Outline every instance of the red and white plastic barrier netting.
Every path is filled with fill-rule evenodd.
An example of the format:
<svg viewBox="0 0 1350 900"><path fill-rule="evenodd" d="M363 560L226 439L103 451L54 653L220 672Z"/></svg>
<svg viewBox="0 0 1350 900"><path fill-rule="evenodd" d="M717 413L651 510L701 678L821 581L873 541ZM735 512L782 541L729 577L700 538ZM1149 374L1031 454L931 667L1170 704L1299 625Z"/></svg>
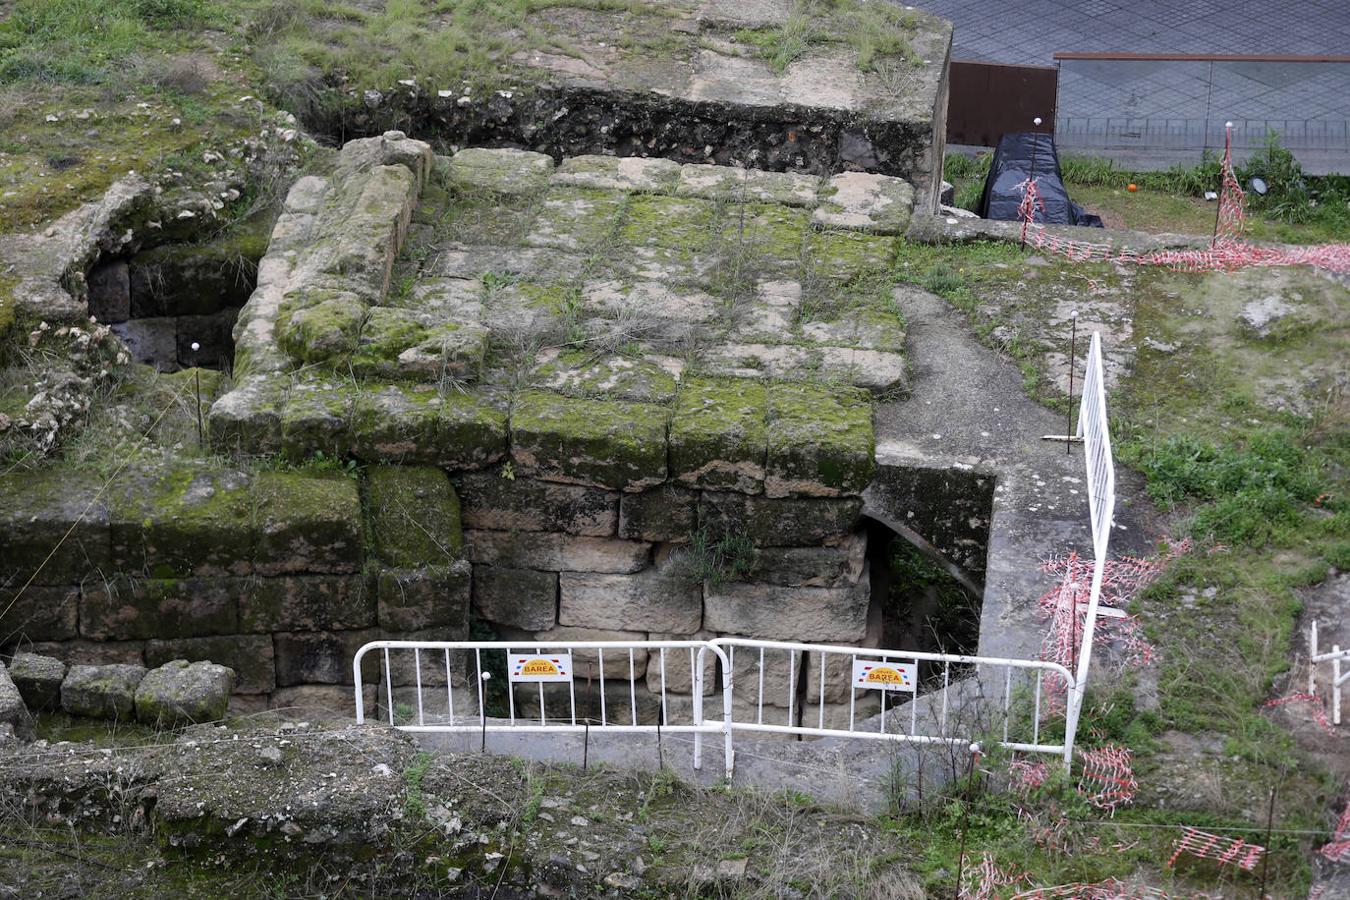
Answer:
<svg viewBox="0 0 1350 900"><path fill-rule="evenodd" d="M986 852L982 856L980 863L966 871L958 896L962 900L997 900L1000 888L1007 887L1027 880L1028 876L1011 868L1001 868L996 865L992 855Z"/></svg>
<svg viewBox="0 0 1350 900"><path fill-rule="evenodd" d="M1214 239L1209 247L1201 249L1156 250L1143 253L1118 249L1110 244L1076 240L1047 232L1044 226L1034 221L1036 208L1044 209L1034 178L1022 182L1023 200L1019 207L1022 224L1022 243L1080 262L1111 261L1143 265L1156 265L1189 272L1216 271L1234 271L1246 268L1306 265L1339 273L1350 273L1350 243L1323 244L1294 247L1270 247L1251 244L1242 239L1245 228L1246 199L1233 170L1231 154L1231 132L1229 128L1222 167L1223 174Z"/></svg>
<svg viewBox="0 0 1350 900"><path fill-rule="evenodd" d="M1089 748L1081 750L1082 771L1077 789L1079 794L1085 797L1095 807L1113 812L1118 806L1131 803L1139 787L1131 766L1132 753L1129 749L1115 745L1107 745L1097 748Z"/></svg>
<svg viewBox="0 0 1350 900"><path fill-rule="evenodd" d="M1350 799L1347 803L1338 822L1331 842L1319 849L1318 853L1330 862L1337 863L1350 863Z"/></svg>
<svg viewBox="0 0 1350 900"><path fill-rule="evenodd" d="M1322 699L1314 694L1298 692L1267 701L1264 706L1268 708L1272 708L1294 703L1307 704L1310 708L1310 715L1313 721L1327 734L1334 734L1334 728L1324 711Z"/></svg>
<svg viewBox="0 0 1350 900"><path fill-rule="evenodd" d="M1231 865L1246 871L1252 871L1260 860L1265 851L1264 846L1248 843L1239 838L1229 838L1185 826L1182 830L1182 835L1166 865L1170 869L1183 853L1199 858L1212 860L1221 865Z"/></svg>
<svg viewBox="0 0 1350 900"><path fill-rule="evenodd" d="M1057 586L1037 599L1039 617L1049 622L1041 653L1042 659L1060 664L1072 672L1076 665L1089 602L1094 564L1073 552L1067 557L1052 557L1042 564L1041 571L1059 577ZM1188 539L1175 545L1168 555L1156 561L1127 557L1107 561L1104 566L1100 603L1123 610L1137 592L1159 575L1168 560L1189 550L1191 545ZM1095 645L1121 644L1127 664L1148 664L1153 658L1153 648L1144 638L1138 617L1127 616L1123 618L1098 617L1095 634ZM1060 677L1049 676L1046 685L1046 698L1051 711L1061 710L1066 686Z"/></svg>

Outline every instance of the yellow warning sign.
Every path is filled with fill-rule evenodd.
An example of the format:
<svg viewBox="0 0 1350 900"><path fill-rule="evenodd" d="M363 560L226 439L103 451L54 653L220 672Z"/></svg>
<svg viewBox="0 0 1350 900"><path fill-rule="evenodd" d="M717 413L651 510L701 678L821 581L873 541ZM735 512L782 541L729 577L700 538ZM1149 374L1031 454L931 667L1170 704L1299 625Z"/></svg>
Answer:
<svg viewBox="0 0 1350 900"><path fill-rule="evenodd" d="M571 656L569 652L558 654L536 655L512 654L510 660L510 680L514 682L568 682L572 680Z"/></svg>
<svg viewBox="0 0 1350 900"><path fill-rule="evenodd" d="M912 663L899 663L877 660L853 660L853 685L855 689L870 689L915 692L917 677L916 665Z"/></svg>

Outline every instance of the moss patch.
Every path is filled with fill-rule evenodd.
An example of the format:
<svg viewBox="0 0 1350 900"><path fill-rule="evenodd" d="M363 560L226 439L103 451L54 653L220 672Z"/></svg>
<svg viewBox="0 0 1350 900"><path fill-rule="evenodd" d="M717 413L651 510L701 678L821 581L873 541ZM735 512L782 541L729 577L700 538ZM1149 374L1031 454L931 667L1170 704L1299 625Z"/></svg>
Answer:
<svg viewBox="0 0 1350 900"><path fill-rule="evenodd" d="M626 402L576 399L541 391L525 391L516 399L511 412L512 454L518 467L546 478L624 490L639 490L664 482L667 474L667 410L656 405Z"/></svg>
<svg viewBox="0 0 1350 900"><path fill-rule="evenodd" d="M411 568L431 565L447 565L457 560L463 545L460 503L452 485L443 471L431 467L373 466L367 470L364 485L367 520L374 553L389 566Z"/></svg>
<svg viewBox="0 0 1350 900"><path fill-rule="evenodd" d="M767 419L768 393L763 383L744 379L692 378L683 384L671 424L670 451L672 475L683 483L710 489L729 489L756 494L761 490L768 447Z"/></svg>
<svg viewBox="0 0 1350 900"><path fill-rule="evenodd" d="M776 497L794 494L859 494L870 481L875 465L875 439L871 415L871 403L865 392L850 388L788 383L771 385L768 394L768 492Z"/></svg>

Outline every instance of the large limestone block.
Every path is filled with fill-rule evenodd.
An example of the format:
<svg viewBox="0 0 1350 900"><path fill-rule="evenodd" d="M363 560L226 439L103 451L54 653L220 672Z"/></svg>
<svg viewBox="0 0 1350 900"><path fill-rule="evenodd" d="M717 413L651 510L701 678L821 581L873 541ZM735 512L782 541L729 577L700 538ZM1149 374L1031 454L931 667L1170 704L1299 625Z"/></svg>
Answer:
<svg viewBox="0 0 1350 900"><path fill-rule="evenodd" d="M598 679L602 668L605 678L627 680L631 671L634 678L641 679L645 673L650 651L644 648L617 648L607 649L572 649L575 676L578 681ZM547 651L552 644L563 642L629 642L646 641L647 635L641 632L607 630L569 626L558 626L533 635L534 646ZM528 642L522 641L522 650L532 649Z"/></svg>
<svg viewBox="0 0 1350 900"><path fill-rule="evenodd" d="M384 569L379 572L377 582L378 620L380 627L396 631L413 631L440 626L463 625L467 622L471 585L471 567L467 560L459 560L451 564L409 569Z"/></svg>
<svg viewBox="0 0 1350 900"><path fill-rule="evenodd" d="M330 238L332 259L328 272L342 276L372 302L378 302L387 294L392 267L410 223L418 193L417 182L411 171L401 166L378 166L362 177L359 194L345 217L333 230ZM350 184L344 190L356 190Z"/></svg>
<svg viewBox="0 0 1350 900"><path fill-rule="evenodd" d="M101 640L125 640L183 636L197 636L235 633L238 629L237 595L240 578L135 579L118 576L83 591L80 603L80 626L83 637Z"/></svg>
<svg viewBox="0 0 1350 900"><path fill-rule="evenodd" d="M860 517L863 502L858 498L823 498L801 497L779 498L753 497L735 493L704 492L700 498L699 519L701 524L717 534L745 533L756 546L768 547L805 546L839 543L847 539Z"/></svg>
<svg viewBox="0 0 1350 900"><path fill-rule="evenodd" d="M690 196L722 201L771 203L792 206L814 206L817 201L818 177L792 172L771 172L760 170L701 164L683 165L675 192L677 196Z"/></svg>
<svg viewBox="0 0 1350 900"><path fill-rule="evenodd" d="M9 666L9 674L28 708L34 711L57 709L60 703L60 689L66 673L66 664L53 657L21 652L14 655Z"/></svg>
<svg viewBox="0 0 1350 900"><path fill-rule="evenodd" d="M677 353L697 340L703 329L715 327L723 311L723 302L700 289L670 285L674 279L650 279L637 281L615 280L587 282L582 289L581 302L583 311L593 317L583 322L583 327L590 335L603 342L626 342L636 337L667 346Z"/></svg>
<svg viewBox="0 0 1350 900"><path fill-rule="evenodd" d="M61 694L62 709L70 714L96 718L125 719L133 714L135 692L147 670L139 665L111 664L100 666L75 665L71 667L62 685Z"/></svg>
<svg viewBox="0 0 1350 900"><path fill-rule="evenodd" d="M614 157L585 155L565 159L551 179L555 183L591 188L661 193L673 190L680 173L680 164L662 158Z"/></svg>
<svg viewBox="0 0 1350 900"><path fill-rule="evenodd" d="M558 573L483 565L475 565L473 571L473 606L479 616L491 622L529 631L544 631L556 625L558 596Z"/></svg>
<svg viewBox="0 0 1350 900"><path fill-rule="evenodd" d="M530 374L530 385L570 397L597 399L612 399L663 404L674 401L677 390L677 379L683 368L683 361L675 358L645 354L638 358L620 355L598 355L588 350L546 350L538 353L536 366Z"/></svg>
<svg viewBox="0 0 1350 900"><path fill-rule="evenodd" d="M124 572L145 572L157 577L245 575L251 573L254 545L252 521L255 500L251 477L244 471L185 465L126 472L111 490L111 539L115 568Z"/></svg>
<svg viewBox="0 0 1350 900"><path fill-rule="evenodd" d="M425 142L409 138L401 131L386 131L381 136L349 141L339 150L336 177L341 180L352 174L370 171L378 166L404 166L413 175L419 190L429 177L435 159L431 146ZM323 192L320 185L311 182L296 200L295 211L317 212ZM286 208L291 209L292 197L288 195Z"/></svg>
<svg viewBox="0 0 1350 900"><path fill-rule="evenodd" d="M685 634L694 634L702 624L702 587L699 583L680 577L668 566L651 568L629 575L564 572L560 575L559 621L561 625L598 628L620 625L623 629Z"/></svg>
<svg viewBox="0 0 1350 900"><path fill-rule="evenodd" d="M655 405L624 402L574 399L539 391L524 391L517 399L511 412L512 454L520 474L533 474L545 479L629 491L640 491L664 482L667 474L667 410Z"/></svg>
<svg viewBox="0 0 1350 900"><path fill-rule="evenodd" d="M281 449L281 412L285 391L282 379L259 377L246 381L213 403L208 414L208 428L212 446L222 451L255 454L273 453ZM240 360L236 354L236 367Z"/></svg>
<svg viewBox="0 0 1350 900"><path fill-rule="evenodd" d="M595 537L575 536L549 532L503 532L470 530L466 534L466 555L473 563L524 569L625 574L637 572L647 566L651 554L651 545L647 543Z"/></svg>
<svg viewBox="0 0 1350 900"><path fill-rule="evenodd" d="M235 673L228 667L205 661L191 662L180 659L171 661L147 673L137 687L134 695L136 718L143 723L155 726L168 726L217 721L224 717L235 682Z"/></svg>
<svg viewBox="0 0 1350 900"><path fill-rule="evenodd" d="M503 404L491 396L480 392L464 393L401 385L389 385L377 390L363 390L357 396L353 410L352 431L352 452L363 460L409 463L432 463L453 469L475 469L491 464L505 455L507 443L506 415Z"/></svg>
<svg viewBox="0 0 1350 900"><path fill-rule="evenodd" d="M805 667L805 656L804 652L774 648L727 647L731 671L731 690L736 709L742 713L747 710L757 710L759 706L787 709L789 705L800 706L797 700ZM705 692L720 695L720 685L710 682L710 687ZM774 724L783 724L786 720L781 717Z"/></svg>
<svg viewBox="0 0 1350 900"><path fill-rule="evenodd" d="M15 577L12 586L0 588L0 609L4 609L2 629L6 640L47 641L61 641L76 638L81 590L75 586L57 586L32 584L24 587L24 580Z"/></svg>
<svg viewBox="0 0 1350 900"><path fill-rule="evenodd" d="M584 253L611 240L627 201L627 195L620 192L565 186L556 186L549 189L544 198L532 229L525 237L525 243L530 247L558 249L571 252Z"/></svg>
<svg viewBox="0 0 1350 900"><path fill-rule="evenodd" d="M879 395L904 387L906 380L905 358L900 354L846 346L829 346L816 344L746 343L713 344L699 354L699 364L706 373L740 378L798 380L808 377L823 381L843 382Z"/></svg>
<svg viewBox="0 0 1350 900"><path fill-rule="evenodd" d="M145 644L144 656L147 666L158 667L173 660L208 661L229 667L235 674L234 693L247 695L270 694L277 686L273 641L270 635L247 634L211 637L152 640Z"/></svg>
<svg viewBox="0 0 1350 900"><path fill-rule="evenodd" d="M554 160L547 154L511 149L465 148L453 155L445 166L446 180L451 187L462 193L470 194L478 192L507 195L534 194L547 187L549 178L554 169Z"/></svg>
<svg viewBox="0 0 1350 900"><path fill-rule="evenodd" d="M866 554L866 536L862 533L855 533L839 545L812 547L756 547L745 580L794 586L813 587L830 587L854 584L861 576Z"/></svg>
<svg viewBox="0 0 1350 900"><path fill-rule="evenodd" d="M488 331L479 325L436 318L407 309L376 307L369 312L362 327L350 361L351 369L358 377L387 379L399 377L432 381L443 379L474 381L479 377L487 347Z"/></svg>
<svg viewBox="0 0 1350 900"><path fill-rule="evenodd" d="M914 200L913 186L903 179L865 172L846 172L831 177L819 193L822 202L813 215L813 222L819 226L862 230L880 234L903 234L909 222Z"/></svg>
<svg viewBox="0 0 1350 900"><path fill-rule="evenodd" d="M500 470L465 474L460 479L459 493L462 499L464 523L467 528L506 531L556 531L589 536L610 536L616 532L620 494L582 486L558 484L519 477L506 477Z"/></svg>
<svg viewBox="0 0 1350 900"><path fill-rule="evenodd" d="M355 480L340 474L318 477L292 472L273 471L261 473L256 480L258 534L256 548L255 571L262 576L307 573L346 573L359 571L363 562L364 549L359 492Z"/></svg>
<svg viewBox="0 0 1350 900"><path fill-rule="evenodd" d="M806 263L808 271L816 278L834 282L847 282L869 274L885 272L890 266L895 254L895 238L844 230L828 230L814 233L808 237Z"/></svg>
<svg viewBox="0 0 1350 900"><path fill-rule="evenodd" d="M682 385L670 428L670 464L673 476L680 482L695 487L756 493L762 492L769 438L767 429L768 395L764 384L749 380L693 378Z"/></svg>
<svg viewBox="0 0 1350 900"><path fill-rule="evenodd" d="M4 665L0 663L0 726L9 726L21 740L31 740L34 736L32 717L18 688Z"/></svg>
<svg viewBox="0 0 1350 900"><path fill-rule="evenodd" d="M106 501L96 500L101 484L90 476L58 467L10 472L0 478L0 583L23 584L36 572L35 585L77 584L85 575L111 569L109 514Z"/></svg>
<svg viewBox="0 0 1350 900"><path fill-rule="evenodd" d="M699 491L668 483L641 493L624 494L620 504L618 531L620 537L637 540L667 542L685 542L697 527Z"/></svg>
<svg viewBox="0 0 1350 900"><path fill-rule="evenodd" d="M275 658L276 681L278 688L307 684L353 685L353 660L358 649L367 642L392 637L376 628L350 631L291 632L277 632L272 636ZM363 670L363 681L375 681L379 679L379 653L368 654L364 662L369 671Z"/></svg>
<svg viewBox="0 0 1350 900"><path fill-rule="evenodd" d="M278 318L277 331L279 345L296 360L303 363L317 363L349 356L355 351L360 331L368 311L368 303L354 293L345 292L321 297L316 293L299 295L286 303Z"/></svg>
<svg viewBox="0 0 1350 900"><path fill-rule="evenodd" d="M463 544L460 503L453 486L443 471L429 467L374 466L367 469L365 486L368 526L373 538L376 555L386 564L394 567L411 568L428 565L448 565L458 558Z"/></svg>
<svg viewBox="0 0 1350 900"><path fill-rule="evenodd" d="M239 630L250 633L364 628L374 625L376 617L375 590L370 578L363 574L346 575L304 575L242 580L238 586Z"/></svg>
<svg viewBox="0 0 1350 900"><path fill-rule="evenodd" d="M799 587L744 583L728 583L718 587L708 586L705 596L705 627L718 632L739 634L773 640L802 640L849 643L860 641L866 633L869 587L864 577L856 586L829 588Z"/></svg>
<svg viewBox="0 0 1350 900"><path fill-rule="evenodd" d="M860 494L870 481L875 467L875 444L870 401L862 392L851 389L803 384L775 384L769 388L769 447L765 491L769 497L803 496L832 496Z"/></svg>

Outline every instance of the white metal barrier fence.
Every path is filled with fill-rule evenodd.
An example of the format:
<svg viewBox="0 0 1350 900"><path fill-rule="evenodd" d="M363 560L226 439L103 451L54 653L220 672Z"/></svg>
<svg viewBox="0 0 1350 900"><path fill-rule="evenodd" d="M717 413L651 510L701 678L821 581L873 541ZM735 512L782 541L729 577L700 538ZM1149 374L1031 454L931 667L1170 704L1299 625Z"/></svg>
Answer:
<svg viewBox="0 0 1350 900"><path fill-rule="evenodd" d="M1319 652L1317 621L1311 623L1309 638L1309 661L1308 694L1316 695L1316 673L1318 665L1322 663L1330 663L1331 673L1330 682L1331 692L1332 724L1339 726L1341 722L1342 684L1350 678L1350 649L1343 649L1337 644L1328 652Z"/></svg>
<svg viewBox="0 0 1350 900"><path fill-rule="evenodd" d="M1104 374L1100 333L1093 332L1085 369L1077 434L1083 438L1094 557L1094 567L1076 671L1074 689L1068 694L1065 761L1070 761L1090 669L1099 605L1115 505L1115 476L1106 403Z"/></svg>
<svg viewBox="0 0 1350 900"><path fill-rule="evenodd" d="M695 768L701 768L702 736L715 733L723 739L727 778L733 774L735 732L775 733L793 736L853 738L962 747L994 730L1009 749L1068 756L1068 742L1043 739L1060 713L1048 697L1072 693L1073 675L1053 662L723 638L707 641L570 642L542 645L490 642L375 641L360 648L352 662L357 720L366 721L366 686L374 683L381 719L406 732L481 732L485 748L487 733L582 732L693 734ZM949 688L982 678L991 669L1003 675L980 687L1001 698L1001 720L968 721L949 709ZM926 685L941 695L921 712L922 690Z"/></svg>

